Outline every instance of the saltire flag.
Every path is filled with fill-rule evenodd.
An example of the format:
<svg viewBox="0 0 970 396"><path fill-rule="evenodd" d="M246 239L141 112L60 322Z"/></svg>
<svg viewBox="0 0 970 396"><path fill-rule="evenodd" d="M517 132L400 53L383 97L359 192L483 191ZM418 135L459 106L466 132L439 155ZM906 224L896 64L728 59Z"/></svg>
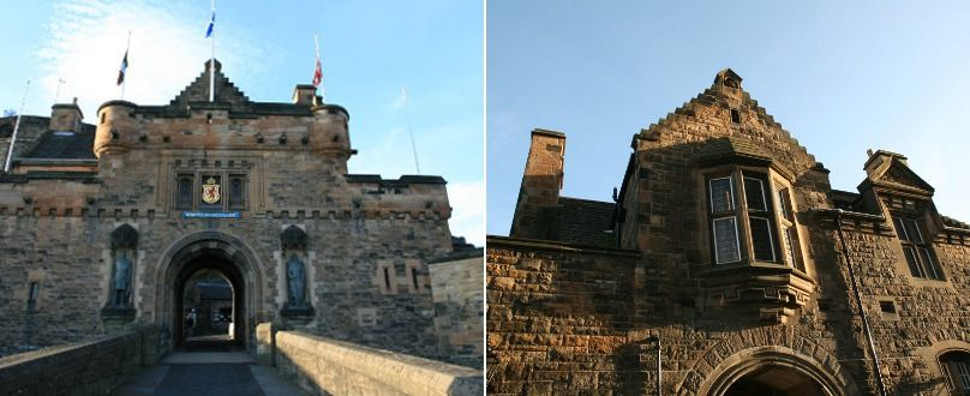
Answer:
<svg viewBox="0 0 970 396"><path fill-rule="evenodd" d="M215 13L213 9L211 19L206 32L206 36L204 37L209 38L213 34L215 17Z"/></svg>
<svg viewBox="0 0 970 396"><path fill-rule="evenodd" d="M126 50L125 54L121 63L117 80L117 85L119 86L123 84L125 78L125 74L128 66L128 61L127 57L128 53L128 50Z"/></svg>

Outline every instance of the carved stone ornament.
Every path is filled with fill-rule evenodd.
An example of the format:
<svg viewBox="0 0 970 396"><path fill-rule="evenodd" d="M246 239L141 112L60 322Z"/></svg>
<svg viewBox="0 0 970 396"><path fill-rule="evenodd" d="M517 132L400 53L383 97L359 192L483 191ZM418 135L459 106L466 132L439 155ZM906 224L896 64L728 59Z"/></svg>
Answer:
<svg viewBox="0 0 970 396"><path fill-rule="evenodd" d="M206 182L202 187L202 200L207 204L215 204L219 202L221 198L220 187L216 182L215 178L209 177Z"/></svg>

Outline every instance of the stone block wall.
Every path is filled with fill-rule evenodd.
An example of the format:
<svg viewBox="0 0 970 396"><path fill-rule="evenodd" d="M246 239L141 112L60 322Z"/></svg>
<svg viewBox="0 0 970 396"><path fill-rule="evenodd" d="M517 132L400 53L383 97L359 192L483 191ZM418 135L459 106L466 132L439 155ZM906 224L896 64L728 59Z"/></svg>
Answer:
<svg viewBox="0 0 970 396"><path fill-rule="evenodd" d="M628 333L633 327L636 264L639 254L625 251L571 249L562 245L495 237L488 237L487 262L487 357L489 394L579 394L611 391L615 393L632 394L638 389L638 347L629 344Z"/></svg>
<svg viewBox="0 0 970 396"><path fill-rule="evenodd" d="M484 306L483 285L484 267L482 250L471 251L465 258L458 258L435 262L429 265L432 295L435 311L435 329L439 344L441 359L449 362L483 370Z"/></svg>
<svg viewBox="0 0 970 396"><path fill-rule="evenodd" d="M62 394L77 395L102 395L109 394L130 379L140 370L157 362L157 345L153 342L153 332L127 332L121 334L78 343L47 348L35 351L0 358L0 394L11 395L58 395Z"/></svg>
<svg viewBox="0 0 970 396"><path fill-rule="evenodd" d="M482 395L483 382L482 371L338 341L295 331L280 331L275 333L275 341L263 339L272 332L261 332L261 344L277 346L275 350L277 366L283 375L289 377L313 395L340 394L425 395Z"/></svg>

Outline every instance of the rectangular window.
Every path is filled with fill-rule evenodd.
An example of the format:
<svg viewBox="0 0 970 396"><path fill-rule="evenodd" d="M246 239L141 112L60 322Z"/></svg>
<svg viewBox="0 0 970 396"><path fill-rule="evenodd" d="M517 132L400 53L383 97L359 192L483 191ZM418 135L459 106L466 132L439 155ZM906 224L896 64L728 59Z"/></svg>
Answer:
<svg viewBox="0 0 970 396"><path fill-rule="evenodd" d="M750 217L752 243L755 259L761 261L775 261L774 242L769 219L764 218L754 217Z"/></svg>
<svg viewBox="0 0 970 396"><path fill-rule="evenodd" d="M383 268L384 280L385 286L387 290L391 290L390 276L389 272L389 268L385 267Z"/></svg>
<svg viewBox="0 0 970 396"><path fill-rule="evenodd" d="M418 275L416 267L411 269L411 274L413 285L415 291L419 291Z"/></svg>
<svg viewBox="0 0 970 396"><path fill-rule="evenodd" d="M231 175L229 178L229 205L230 209L235 209L240 210L245 208L245 180L243 176L237 175Z"/></svg>
<svg viewBox="0 0 970 396"><path fill-rule="evenodd" d="M735 262L740 260L740 252L738 244L738 238L736 217L730 217L715 219L713 229L715 245L715 259L717 264Z"/></svg>
<svg viewBox="0 0 970 396"><path fill-rule="evenodd" d="M709 181L711 207L712 213L716 213L734 210L735 207L733 197L733 185L730 177L724 177L722 178L714 178Z"/></svg>
<svg viewBox="0 0 970 396"><path fill-rule="evenodd" d="M780 188L777 192L779 204L780 211L783 218L789 221L793 222L794 218L792 210L791 201L789 191L787 188Z"/></svg>
<svg viewBox="0 0 970 396"><path fill-rule="evenodd" d="M933 251L924 238L922 228L922 224L919 220L897 216L893 216L893 224L895 228L902 247L904 258L913 277L943 280L943 275L934 257Z"/></svg>
<svg viewBox="0 0 970 396"><path fill-rule="evenodd" d="M182 210L193 210L193 175L179 175L177 181L177 209Z"/></svg>
<svg viewBox="0 0 970 396"><path fill-rule="evenodd" d="M762 180L754 178L745 177L744 182L746 201L750 210L768 211L764 192L764 188Z"/></svg>

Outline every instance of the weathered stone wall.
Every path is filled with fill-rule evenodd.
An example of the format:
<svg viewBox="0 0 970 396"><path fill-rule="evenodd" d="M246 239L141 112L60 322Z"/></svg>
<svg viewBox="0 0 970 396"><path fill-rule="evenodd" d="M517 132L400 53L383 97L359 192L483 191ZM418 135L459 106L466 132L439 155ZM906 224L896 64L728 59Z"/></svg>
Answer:
<svg viewBox="0 0 970 396"><path fill-rule="evenodd" d="M965 231L940 232L933 246L946 279L940 281L916 278L910 274L898 240L889 222L876 222L883 232L873 233L870 227L863 228L849 222L844 228L849 263L857 273L862 301L869 315L873 336L882 367L882 374L888 391L894 394L939 394L948 392L937 360L940 354L948 349L966 349L970 324L970 313L966 309L970 292L970 248L961 237ZM882 312L880 301L893 302L896 313ZM953 343L963 343L955 348Z"/></svg>
<svg viewBox="0 0 970 396"><path fill-rule="evenodd" d="M21 354L0 358L0 393L8 395L103 395L108 394L129 380L143 367L154 365L158 360L156 332L127 332L121 334L73 344L47 348Z"/></svg>
<svg viewBox="0 0 970 396"><path fill-rule="evenodd" d="M439 344L441 359L449 362L483 370L484 308L483 283L484 271L483 254L482 250L472 251L470 257L453 259L429 264L429 271L435 314L434 322Z"/></svg>
<svg viewBox="0 0 970 396"><path fill-rule="evenodd" d="M616 393L631 394L640 375L634 363L638 358L628 343L628 332L632 329L634 312L633 299L637 290L633 284L638 253L573 249L556 245L494 237L487 240L487 341L488 394L578 394L611 390Z"/></svg>
<svg viewBox="0 0 970 396"><path fill-rule="evenodd" d="M261 338L260 344L275 345L276 361L280 372L293 380L306 390L315 395L379 394L388 395L482 395L483 382L482 371L396 353L364 347L295 331L278 331L275 336L275 343ZM265 336L271 332L261 332Z"/></svg>

